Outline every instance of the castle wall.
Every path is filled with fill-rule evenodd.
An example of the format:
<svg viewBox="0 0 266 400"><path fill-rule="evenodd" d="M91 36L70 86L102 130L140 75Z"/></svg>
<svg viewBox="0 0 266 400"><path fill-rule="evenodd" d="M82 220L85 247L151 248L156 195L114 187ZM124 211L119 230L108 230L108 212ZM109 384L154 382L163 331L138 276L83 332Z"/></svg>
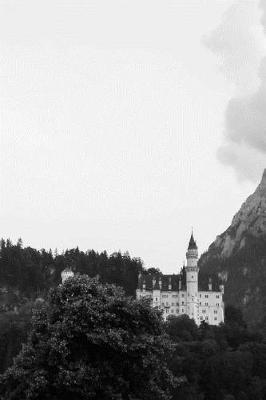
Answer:
<svg viewBox="0 0 266 400"><path fill-rule="evenodd" d="M152 306L157 308L163 311L163 318L166 320L169 315L177 316L186 314L191 318L193 318L198 325L204 321L211 325L218 325L222 322L224 322L224 308L222 292L217 291L202 291L198 292L198 296L193 301L189 301L188 292L186 291L171 291L149 290L145 290L137 289L136 294L137 299L145 297L150 299Z"/></svg>
<svg viewBox="0 0 266 400"><path fill-rule="evenodd" d="M222 292L206 291L200 291L199 294L199 322L205 321L211 325L218 325L222 322L224 322L224 310L223 297Z"/></svg>

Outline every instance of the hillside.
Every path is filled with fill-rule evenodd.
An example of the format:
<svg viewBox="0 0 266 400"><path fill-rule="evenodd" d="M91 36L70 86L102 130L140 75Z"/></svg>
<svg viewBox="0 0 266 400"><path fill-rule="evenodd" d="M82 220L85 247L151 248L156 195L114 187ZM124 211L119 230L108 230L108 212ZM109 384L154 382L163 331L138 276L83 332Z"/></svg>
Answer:
<svg viewBox="0 0 266 400"><path fill-rule="evenodd" d="M207 252L203 254L199 263L202 278L209 274L214 275L218 275L225 285L225 303L240 307L243 311L246 320L250 323L258 323L263 316L266 315L266 170L265 170L261 181L254 193L248 197L234 217L231 224L210 246Z"/></svg>
<svg viewBox="0 0 266 400"><path fill-rule="evenodd" d="M141 259L132 258L127 254L115 253L109 256L106 252L98 253L92 250L84 252L77 248L65 251L61 254L56 254L51 251L37 250L30 247L24 247L21 240L14 244L9 240L1 239L0 244L0 374L11 364L13 357L19 352L22 342L26 339L32 313L32 309L38 307L46 299L49 289L58 285L61 281L61 271L67 266L71 266L75 272L88 275L92 277L98 275L101 282L114 283L123 287L127 295L134 295L137 284L138 275L143 269Z"/></svg>

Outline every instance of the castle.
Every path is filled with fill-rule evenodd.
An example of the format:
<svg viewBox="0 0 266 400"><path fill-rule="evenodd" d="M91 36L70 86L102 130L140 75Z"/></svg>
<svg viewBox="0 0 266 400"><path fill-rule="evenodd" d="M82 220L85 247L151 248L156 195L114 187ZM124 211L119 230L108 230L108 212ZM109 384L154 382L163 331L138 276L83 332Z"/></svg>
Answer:
<svg viewBox="0 0 266 400"><path fill-rule="evenodd" d="M224 307L223 298L224 288L221 284L218 291L213 291L213 286L210 278L207 290L199 291L198 276L199 271L198 264L198 249L192 233L186 255L187 262L183 269L183 274L175 275L150 274L148 275L140 274L138 280L138 287L136 291L136 295L137 299L144 297L150 298L153 306L162 310L164 319L171 315L179 316L185 314L194 319L197 325L204 321L211 325L218 325L224 321Z"/></svg>
<svg viewBox="0 0 266 400"><path fill-rule="evenodd" d="M209 281L207 290L199 291L198 276L199 271L198 264L198 249L192 233L189 243L188 249L186 253L187 264L184 266L181 274L166 275L158 274L140 274L138 278L138 287L136 291L136 295L137 299L144 297L150 298L153 306L162 310L164 320L170 315L180 316L185 314L196 321L197 326L204 321L211 325L218 325L224 321L224 307L223 298L224 288L221 284L218 291L213 291L212 280ZM69 278L73 277L74 273L71 268L67 267L61 272L62 284Z"/></svg>

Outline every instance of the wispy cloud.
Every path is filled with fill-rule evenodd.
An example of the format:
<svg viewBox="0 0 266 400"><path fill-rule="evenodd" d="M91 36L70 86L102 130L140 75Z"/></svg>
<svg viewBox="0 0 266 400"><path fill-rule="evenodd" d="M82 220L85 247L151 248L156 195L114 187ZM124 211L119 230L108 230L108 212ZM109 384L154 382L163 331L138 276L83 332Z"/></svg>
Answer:
<svg viewBox="0 0 266 400"><path fill-rule="evenodd" d="M233 85L233 97L229 100L226 110L225 117L223 142L217 153L218 158L221 162L234 168L239 179L256 180L266 166L266 61L265 54L266 10L266 0L263 0L259 3L252 1L248 2L237 1L226 12L220 26L205 39L205 43L213 52L219 56L220 67L227 79Z"/></svg>

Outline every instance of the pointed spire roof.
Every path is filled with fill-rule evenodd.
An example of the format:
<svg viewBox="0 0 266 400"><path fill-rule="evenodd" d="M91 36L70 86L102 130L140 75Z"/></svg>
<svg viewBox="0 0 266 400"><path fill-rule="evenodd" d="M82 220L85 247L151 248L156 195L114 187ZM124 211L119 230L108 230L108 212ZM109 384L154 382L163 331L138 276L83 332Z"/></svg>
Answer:
<svg viewBox="0 0 266 400"><path fill-rule="evenodd" d="M195 249L197 249L197 245L194 238L193 233L194 232L192 232L189 243L188 250Z"/></svg>

